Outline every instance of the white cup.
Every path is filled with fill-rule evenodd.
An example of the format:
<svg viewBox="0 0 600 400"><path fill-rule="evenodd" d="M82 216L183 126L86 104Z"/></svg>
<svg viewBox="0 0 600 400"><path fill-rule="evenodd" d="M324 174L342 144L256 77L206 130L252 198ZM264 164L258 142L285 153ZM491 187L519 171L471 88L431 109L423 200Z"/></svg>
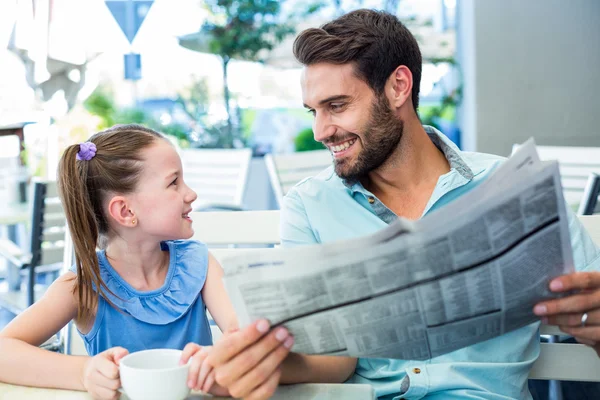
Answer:
<svg viewBox="0 0 600 400"><path fill-rule="evenodd" d="M182 350L164 349L152 349L131 353L120 360L120 378L122 387L128 398L132 400L181 400L186 398L190 391L187 385L187 381L190 364L178 365L182 354Z"/></svg>

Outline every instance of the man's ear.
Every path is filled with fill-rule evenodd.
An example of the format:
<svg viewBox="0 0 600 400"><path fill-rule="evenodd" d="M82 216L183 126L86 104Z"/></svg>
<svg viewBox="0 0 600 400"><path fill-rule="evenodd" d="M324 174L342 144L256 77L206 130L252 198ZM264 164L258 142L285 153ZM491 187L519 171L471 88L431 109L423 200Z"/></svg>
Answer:
<svg viewBox="0 0 600 400"><path fill-rule="evenodd" d="M109 203L108 208L108 214L109 218L115 222L120 225L129 227L137 225L137 220L134 213L130 208L127 199L123 196L117 195L112 198Z"/></svg>
<svg viewBox="0 0 600 400"><path fill-rule="evenodd" d="M412 96L413 79L411 71L406 66L401 65L394 70L388 79L385 91L391 106L394 109L399 109L405 104L409 103L412 109Z"/></svg>

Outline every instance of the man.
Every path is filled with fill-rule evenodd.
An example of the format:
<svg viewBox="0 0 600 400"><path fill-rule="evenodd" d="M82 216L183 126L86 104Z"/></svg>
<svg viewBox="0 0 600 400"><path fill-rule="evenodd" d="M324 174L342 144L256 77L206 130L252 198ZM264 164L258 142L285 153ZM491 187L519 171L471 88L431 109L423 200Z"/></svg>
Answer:
<svg viewBox="0 0 600 400"><path fill-rule="evenodd" d="M343 16L317 29L308 29L299 35L294 45L295 56L305 66L302 78L303 105L314 115L314 138L326 145L333 155L333 166L314 177L301 182L285 196L282 210L282 243L286 246L320 243L366 235L381 229L398 217L416 220L473 189L496 169L503 158L486 154L462 152L438 130L421 125L417 112L422 59L413 35L393 15L369 10L359 10ZM473 398L486 399L531 398L527 388L528 373L539 352L538 323L427 361L379 359L359 359L351 381L372 384L379 397L413 399L426 398L454 399ZM544 303L535 307L537 313L590 346L596 346L600 335L600 272L571 274L553 281L550 288L557 291L585 289L586 293ZM218 382L227 386L228 380L253 370L239 360L245 357L265 360L270 352L269 335L259 341L260 336L252 326L216 345L222 355L214 360ZM600 270L600 252L572 214L569 221L575 264L578 270ZM262 371L277 371L274 363Z"/></svg>

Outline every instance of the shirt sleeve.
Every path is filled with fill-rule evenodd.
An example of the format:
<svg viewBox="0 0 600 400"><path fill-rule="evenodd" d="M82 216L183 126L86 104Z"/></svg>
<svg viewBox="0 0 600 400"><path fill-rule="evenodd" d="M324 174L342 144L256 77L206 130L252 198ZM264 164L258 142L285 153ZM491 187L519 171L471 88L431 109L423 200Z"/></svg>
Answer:
<svg viewBox="0 0 600 400"><path fill-rule="evenodd" d="M579 219L571 209L567 207L568 222L573 254L574 266L576 271L600 271L600 248L595 244L590 236L581 223Z"/></svg>
<svg viewBox="0 0 600 400"><path fill-rule="evenodd" d="M302 245L314 244L319 242L314 234L303 203L297 190L293 187L283 199L281 210L280 230L282 247L292 247Z"/></svg>

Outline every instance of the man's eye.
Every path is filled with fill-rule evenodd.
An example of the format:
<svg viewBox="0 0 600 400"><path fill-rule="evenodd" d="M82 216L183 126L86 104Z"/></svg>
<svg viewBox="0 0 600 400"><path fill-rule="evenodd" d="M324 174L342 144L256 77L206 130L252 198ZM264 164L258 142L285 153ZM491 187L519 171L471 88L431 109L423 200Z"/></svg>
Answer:
<svg viewBox="0 0 600 400"><path fill-rule="evenodd" d="M313 115L314 116L316 115L316 111L313 109L307 109L307 112Z"/></svg>
<svg viewBox="0 0 600 400"><path fill-rule="evenodd" d="M330 104L330 109L333 111L339 111L343 108L344 104L340 103L334 103Z"/></svg>

